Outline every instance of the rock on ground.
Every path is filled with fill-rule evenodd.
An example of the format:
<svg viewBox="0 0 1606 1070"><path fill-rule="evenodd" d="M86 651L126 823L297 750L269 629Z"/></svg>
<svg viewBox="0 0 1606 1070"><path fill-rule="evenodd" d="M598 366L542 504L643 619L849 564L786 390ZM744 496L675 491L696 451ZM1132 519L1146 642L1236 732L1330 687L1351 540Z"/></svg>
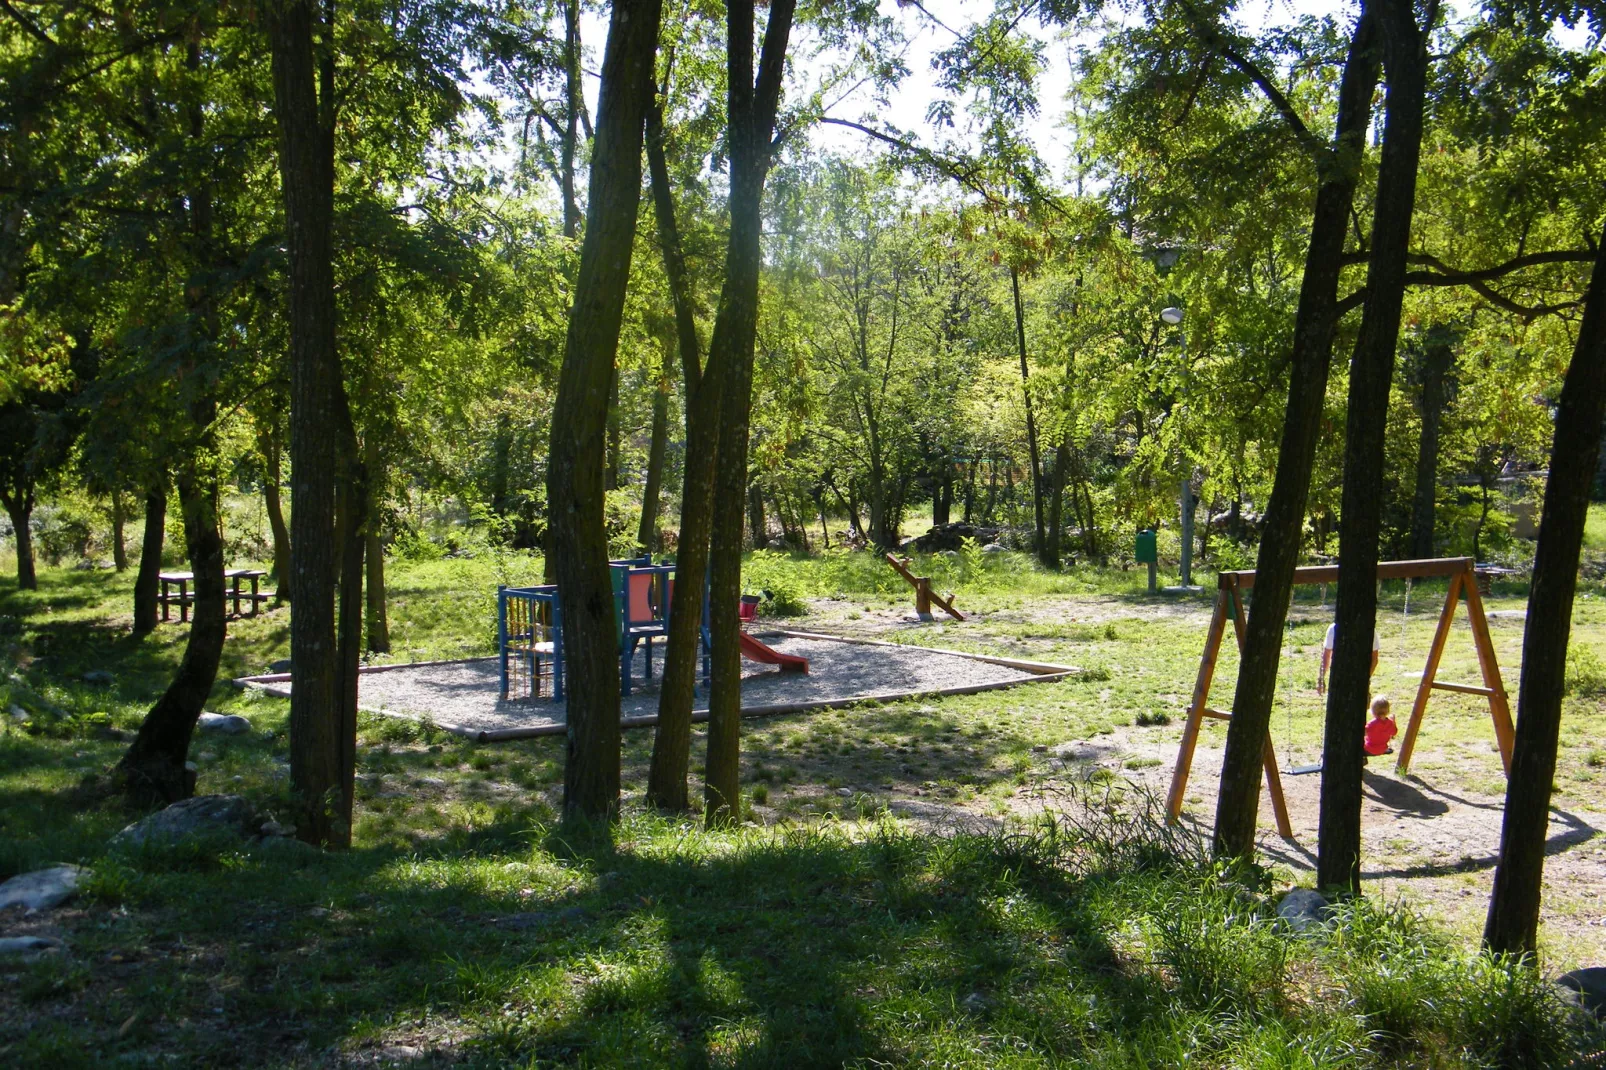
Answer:
<svg viewBox="0 0 1606 1070"><path fill-rule="evenodd" d="M126 827L113 838L113 845L137 847L154 842L172 842L198 836L222 834L250 838L258 834L264 820L252 805L242 797L233 795L203 795L177 802Z"/></svg>
<svg viewBox="0 0 1606 1070"><path fill-rule="evenodd" d="M231 735L247 732L251 729L251 722L243 716L210 712L202 712L197 721L197 730Z"/></svg>
<svg viewBox="0 0 1606 1070"><path fill-rule="evenodd" d="M51 909L75 895L81 881L88 871L73 865L62 865L15 876L0 885L0 911L19 904L31 912Z"/></svg>
<svg viewBox="0 0 1606 1070"><path fill-rule="evenodd" d="M62 948L62 942L56 939L34 936L0 938L0 956L17 955L27 956Z"/></svg>
<svg viewBox="0 0 1606 1070"><path fill-rule="evenodd" d="M1562 975L1557 979L1557 983L1575 993L1579 1005L1596 1017L1606 1019L1606 967L1587 967L1578 969Z"/></svg>
<svg viewBox="0 0 1606 1070"><path fill-rule="evenodd" d="M1302 932L1323 925L1329 903L1320 893L1307 889L1294 889L1285 895L1278 906L1278 916L1282 919L1296 932Z"/></svg>

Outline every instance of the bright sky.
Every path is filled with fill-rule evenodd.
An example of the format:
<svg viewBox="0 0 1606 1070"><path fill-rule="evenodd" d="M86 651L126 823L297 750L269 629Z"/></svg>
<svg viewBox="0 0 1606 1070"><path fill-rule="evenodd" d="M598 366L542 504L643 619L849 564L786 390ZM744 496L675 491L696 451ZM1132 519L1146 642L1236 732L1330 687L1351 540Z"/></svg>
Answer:
<svg viewBox="0 0 1606 1070"><path fill-rule="evenodd" d="M881 0L882 13L900 21L909 42L904 61L910 73L882 108L866 89L832 109L832 116L857 121L869 115L905 131L917 131L928 144L935 132L924 118L928 104L939 97L931 59L954 41L954 33L986 16L993 6L990 0L926 0L923 10L912 5L900 9L895 0ZM1096 31L1067 36L1056 29L1046 29L1033 18L1021 27L1045 43L1047 64L1038 85L1039 114L1024 121L1028 135L1054 173L1062 172L1069 156L1070 142L1061 125L1065 96L1071 85L1074 58L1078 52L1097 41ZM1350 8L1349 0L1248 0L1240 6L1240 21L1249 30L1285 22L1300 14L1327 15ZM852 154L864 148L865 136L841 127L825 127L814 133L814 144Z"/></svg>
<svg viewBox="0 0 1606 1070"><path fill-rule="evenodd" d="M898 21L908 41L904 58L910 73L882 105L867 86L831 107L831 116L875 125L886 124L918 135L928 145L936 133L926 121L927 106L940 96L931 62L936 53L951 44L957 32L985 17L993 9L993 0L924 0L923 7L899 6L896 0L879 0L882 14ZM1024 120L1027 131L1053 174L1063 174L1069 157L1069 140L1060 123L1076 53L1096 41L1095 31L1067 37L1029 20L1021 27L1045 42L1048 65L1038 85L1039 115ZM1239 25L1249 33L1287 23L1302 15L1351 17L1354 0L1242 0L1237 11ZM582 35L587 47L588 98L594 114L597 70L607 30L607 10L592 8L585 13ZM844 128L825 126L812 132L813 144L852 155L867 148L866 136ZM1589 47L1589 33L1583 28L1557 27L1557 37L1572 48ZM813 84L821 71L808 63L790 72L794 80L800 76L805 84ZM1452 20L1472 11L1476 0L1449 0ZM1119 16L1118 5L1111 5L1111 15Z"/></svg>

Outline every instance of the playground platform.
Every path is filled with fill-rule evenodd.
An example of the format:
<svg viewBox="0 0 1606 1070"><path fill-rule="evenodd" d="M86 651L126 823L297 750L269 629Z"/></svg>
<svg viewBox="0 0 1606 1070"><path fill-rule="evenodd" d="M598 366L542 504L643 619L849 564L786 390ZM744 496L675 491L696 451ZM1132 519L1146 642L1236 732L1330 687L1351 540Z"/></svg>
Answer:
<svg viewBox="0 0 1606 1070"><path fill-rule="evenodd" d="M768 631L755 634L780 653L808 658L810 668L807 675L744 662L742 702L744 716L776 715L876 701L884 702L917 697L970 693L1066 679L1079 671L1068 666L804 632ZM363 668L359 685L359 704L365 711L415 720L427 720L444 730L485 742L561 734L566 730L564 702L499 700L498 658L486 658ZM621 700L621 725L629 729L657 723L657 689L652 685ZM288 673L240 678L234 682L286 698L291 691ZM700 690L693 720L706 720L706 690Z"/></svg>

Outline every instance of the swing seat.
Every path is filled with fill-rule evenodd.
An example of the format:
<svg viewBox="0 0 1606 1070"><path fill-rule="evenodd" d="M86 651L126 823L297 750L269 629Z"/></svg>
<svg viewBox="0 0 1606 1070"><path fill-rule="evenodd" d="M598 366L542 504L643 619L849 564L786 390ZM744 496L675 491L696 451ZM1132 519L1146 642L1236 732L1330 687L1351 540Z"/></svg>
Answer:
<svg viewBox="0 0 1606 1070"><path fill-rule="evenodd" d="M1322 764L1318 761L1317 763L1308 765L1294 766L1288 770L1288 775L1296 776L1320 773L1322 770Z"/></svg>

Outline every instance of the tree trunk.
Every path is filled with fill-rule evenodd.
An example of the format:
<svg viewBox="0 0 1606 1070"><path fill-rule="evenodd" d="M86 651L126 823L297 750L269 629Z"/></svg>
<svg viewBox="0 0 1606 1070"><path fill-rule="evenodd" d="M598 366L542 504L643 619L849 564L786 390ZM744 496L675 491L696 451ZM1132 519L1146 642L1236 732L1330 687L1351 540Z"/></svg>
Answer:
<svg viewBox="0 0 1606 1070"><path fill-rule="evenodd" d="M289 256L290 444L292 471L291 541L296 557L290 576L293 682L290 718L291 789L298 837L312 844L349 847L350 760L355 712L349 706L356 682L346 680L335 608L337 579L346 556L337 540L337 486L340 482L345 394L337 348L332 248L335 104L332 48L314 46L315 28L321 38L329 33L310 0L277 0L267 9Z"/></svg>
<svg viewBox="0 0 1606 1070"><path fill-rule="evenodd" d="M366 572L366 649L374 653L388 653L390 649L383 543L380 522L380 488L384 487L382 454L378 447L377 437L371 431L365 443L363 476L367 482L368 495L365 514L364 557Z"/></svg>
<svg viewBox="0 0 1606 1070"><path fill-rule="evenodd" d="M1023 389L1029 457L1032 471L1031 488L1035 526L1034 537L1034 550L1039 559L1046 564L1044 500L1039 447L1029 383L1029 366L1024 324L1024 311L1018 269L1012 265L1010 273L1018 350Z"/></svg>
<svg viewBox="0 0 1606 1070"><path fill-rule="evenodd" d="M639 198L643 121L651 103L660 7L658 0L615 0L610 17L590 172L585 231L555 410L565 416L552 425L548 482L552 551L562 603L567 697L567 749L563 814L565 822L609 819L617 814L620 779L620 687L617 632L604 517L604 467L610 394L634 240Z"/></svg>
<svg viewBox="0 0 1606 1070"><path fill-rule="evenodd" d="M369 529L370 487L343 389L337 399L337 427L343 446L336 493L335 545L341 556L338 578L337 655L339 670L338 782L339 790L336 821L345 831L345 841L348 846L354 819L355 760L360 663L364 615L364 558Z"/></svg>
<svg viewBox="0 0 1606 1070"><path fill-rule="evenodd" d="M1386 110L1372 230L1373 242L1368 268L1367 296L1350 370L1339 552L1341 567L1337 584L1336 635L1325 719L1317 885L1359 893L1365 722L1370 695L1372 641L1376 624L1376 569L1379 553L1386 418L1396 357L1421 142L1426 82L1425 34L1418 28L1411 0L1375 0L1387 80Z"/></svg>
<svg viewBox="0 0 1606 1070"><path fill-rule="evenodd" d="M194 593L190 629L182 661L170 685L146 715L136 737L120 761L115 773L121 792L137 805L164 805L192 796L196 777L185 765L192 732L214 685L226 635L226 613L223 542L218 517L218 483L214 472L200 470L190 461L176 478ZM211 404L204 402L197 404L197 426L211 426Z"/></svg>
<svg viewBox="0 0 1606 1070"><path fill-rule="evenodd" d="M616 364L612 371L608 402L604 483L606 490L617 490L621 488L622 471L621 473L622 435L619 406L619 387L620 371Z"/></svg>
<svg viewBox="0 0 1606 1070"><path fill-rule="evenodd" d="M1420 559L1432 558L1435 553L1435 518L1439 448L1442 415L1445 407L1445 380L1454 356L1454 349L1447 338L1430 338L1423 352L1419 407L1422 426L1418 445L1410 541L1410 556Z"/></svg>
<svg viewBox="0 0 1606 1070"><path fill-rule="evenodd" d="M662 258L673 303L685 394L686 446L683 465L680 525L676 556L676 573L660 687L659 712L646 796L648 804L671 812L691 809L687 784L691 726L703 621L703 606L709 551L722 376L711 349L707 368L701 367L701 349L675 214L664 151L662 113L656 105L646 116L646 145Z"/></svg>
<svg viewBox="0 0 1606 1070"><path fill-rule="evenodd" d="M942 468L938 475L936 483L936 491L933 496L933 526L944 526L951 522L951 510L953 499L953 478L950 463L945 453L941 459Z"/></svg>
<svg viewBox="0 0 1606 1070"><path fill-rule="evenodd" d="M659 528L660 500L667 443L670 381L670 350L674 343L672 338L665 340L665 350L653 400L651 434L645 483L642 498L642 509L637 538L638 546L643 553L656 553L660 546Z"/></svg>
<svg viewBox="0 0 1606 1070"><path fill-rule="evenodd" d="M126 571L128 564L125 538L126 512L122 492L118 490L111 493L112 519L112 550L115 570L120 573Z"/></svg>
<svg viewBox="0 0 1606 1070"><path fill-rule="evenodd" d="M757 483L749 484L746 494L747 502L748 522L753 549L764 549L768 547L768 523L762 490Z"/></svg>
<svg viewBox="0 0 1606 1070"><path fill-rule="evenodd" d="M288 601L290 580L290 537L283 513L281 497L281 446L277 428L259 436L259 444L264 460L264 501L272 538L272 571L276 589L276 602Z"/></svg>
<svg viewBox="0 0 1606 1070"><path fill-rule="evenodd" d="M33 492L30 486L25 494L17 497L7 496L5 506L13 528L16 550L16 565L19 590L37 590L38 586L31 530L31 515L33 507Z"/></svg>
<svg viewBox="0 0 1606 1070"><path fill-rule="evenodd" d="M1063 541L1063 494L1067 470L1070 458L1070 448L1068 440L1062 440L1056 451L1052 479L1049 520L1042 558L1045 567L1058 570L1061 564L1060 552Z"/></svg>
<svg viewBox="0 0 1606 1070"><path fill-rule="evenodd" d="M133 634L136 638L153 632L158 622L159 580L164 543L167 497L165 489L159 486L148 491L145 498L144 529L139 566L134 585Z"/></svg>
<svg viewBox="0 0 1606 1070"><path fill-rule="evenodd" d="M578 152L580 111L584 107L581 63L582 49L580 34L580 0L564 0L565 39L564 44L565 96L565 125L561 148L561 189L564 237L571 239L578 237L581 218L576 196L576 160Z"/></svg>
<svg viewBox="0 0 1606 1070"><path fill-rule="evenodd" d="M772 0L755 86L753 67L754 0L731 0L727 4L728 107L730 160L729 231L724 282L712 350L724 350L721 361L725 384L722 397L711 553L712 676L705 784L705 821L712 827L740 820L740 698L739 607L742 542L742 506L747 483L748 436L761 259L761 214L763 190L771 160L771 142L795 0Z"/></svg>
<svg viewBox="0 0 1606 1070"><path fill-rule="evenodd" d="M1557 409L1550 467L1540 525L1525 629L1515 737L1502 829L1501 848L1483 941L1492 952L1531 955L1535 949L1541 902L1543 872L1565 684L1566 662L1579 557L1606 409L1606 238L1603 234L1586 297L1583 318Z"/></svg>
<svg viewBox="0 0 1606 1070"><path fill-rule="evenodd" d="M1303 523L1331 357L1343 247L1358 176L1378 71L1371 14L1364 8L1352 38L1342 78L1334 143L1318 164L1319 182L1295 325L1289 390L1272 493L1268 502L1258 556L1256 581L1227 735L1213 843L1218 854L1246 858L1253 855L1264 747L1277 683L1279 657Z"/></svg>

